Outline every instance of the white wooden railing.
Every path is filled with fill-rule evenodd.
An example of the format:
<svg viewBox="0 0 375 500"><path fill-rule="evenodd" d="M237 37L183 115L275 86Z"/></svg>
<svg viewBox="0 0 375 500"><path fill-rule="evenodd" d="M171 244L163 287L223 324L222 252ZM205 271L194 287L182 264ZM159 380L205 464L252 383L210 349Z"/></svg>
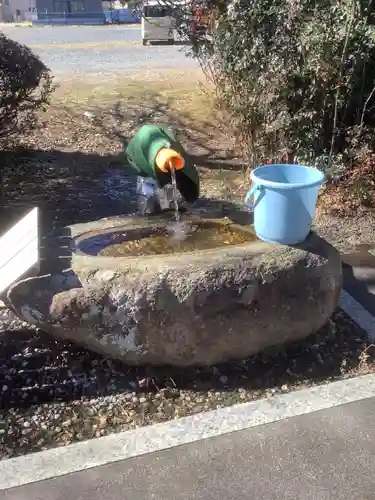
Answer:
<svg viewBox="0 0 375 500"><path fill-rule="evenodd" d="M19 279L25 276L28 271L39 266L39 212L37 207L30 210L9 229L3 235L0 231L0 295L4 293L11 285Z"/></svg>

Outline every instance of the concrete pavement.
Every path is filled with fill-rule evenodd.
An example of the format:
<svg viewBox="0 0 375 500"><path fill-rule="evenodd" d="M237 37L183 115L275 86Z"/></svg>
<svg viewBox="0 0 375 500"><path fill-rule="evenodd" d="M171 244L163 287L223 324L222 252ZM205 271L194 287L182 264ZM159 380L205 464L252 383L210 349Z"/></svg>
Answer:
<svg viewBox="0 0 375 500"><path fill-rule="evenodd" d="M304 415L190 444L33 484L1 492L0 500L149 500L240 500L244 499L271 500L373 500L375 496L375 398L370 398L362 401Z"/></svg>

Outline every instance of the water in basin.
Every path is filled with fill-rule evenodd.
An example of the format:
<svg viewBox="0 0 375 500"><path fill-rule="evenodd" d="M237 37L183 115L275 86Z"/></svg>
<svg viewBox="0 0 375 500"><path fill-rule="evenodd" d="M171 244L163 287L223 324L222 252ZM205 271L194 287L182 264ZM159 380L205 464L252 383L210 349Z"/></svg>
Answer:
<svg viewBox="0 0 375 500"><path fill-rule="evenodd" d="M252 230L242 228L231 224L207 223L201 223L192 223L185 234L184 239L178 239L171 237L168 227L150 228L145 228L141 230L131 230L120 233L114 233L111 242L106 241L106 245L99 249L96 255L110 257L136 257L149 255L172 254L185 252L206 250L233 245L237 245L257 240Z"/></svg>

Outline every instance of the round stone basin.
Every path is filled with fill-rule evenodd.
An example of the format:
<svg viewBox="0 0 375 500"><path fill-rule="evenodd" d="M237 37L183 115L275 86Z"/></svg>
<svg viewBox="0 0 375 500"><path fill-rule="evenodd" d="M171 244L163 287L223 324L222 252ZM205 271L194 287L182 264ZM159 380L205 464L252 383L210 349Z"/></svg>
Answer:
<svg viewBox="0 0 375 500"><path fill-rule="evenodd" d="M225 219L209 220L196 215L182 218L195 229L179 246L171 242L166 229L172 217L118 217L69 226L73 247L71 270L20 281L9 290L7 298L18 316L48 332L56 338L78 343L92 350L129 364L173 365L177 366L208 365L235 359L242 359L265 348L299 340L317 331L329 318L338 304L341 287L341 263L339 252L313 232L303 245L292 247L269 244L256 239L251 226L234 224Z"/></svg>
<svg viewBox="0 0 375 500"><path fill-rule="evenodd" d="M216 221L202 220L177 223L178 233L172 232L175 226L173 222L166 227L158 225L151 227L127 229L121 228L111 231L99 231L95 234L85 235L76 241L76 251L87 255L109 257L129 257L152 256L164 254L173 254L206 250L235 245L249 244L257 239L250 226L244 227L224 221L220 222Z"/></svg>

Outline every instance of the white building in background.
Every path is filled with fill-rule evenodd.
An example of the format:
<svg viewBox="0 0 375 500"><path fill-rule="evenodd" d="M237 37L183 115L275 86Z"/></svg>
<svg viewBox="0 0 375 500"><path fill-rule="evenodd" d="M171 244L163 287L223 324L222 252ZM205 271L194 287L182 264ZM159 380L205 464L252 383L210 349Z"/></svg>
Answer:
<svg viewBox="0 0 375 500"><path fill-rule="evenodd" d="M30 14L35 11L36 5L35 0L2 0L1 9L1 20L7 22L25 21L30 19Z"/></svg>

